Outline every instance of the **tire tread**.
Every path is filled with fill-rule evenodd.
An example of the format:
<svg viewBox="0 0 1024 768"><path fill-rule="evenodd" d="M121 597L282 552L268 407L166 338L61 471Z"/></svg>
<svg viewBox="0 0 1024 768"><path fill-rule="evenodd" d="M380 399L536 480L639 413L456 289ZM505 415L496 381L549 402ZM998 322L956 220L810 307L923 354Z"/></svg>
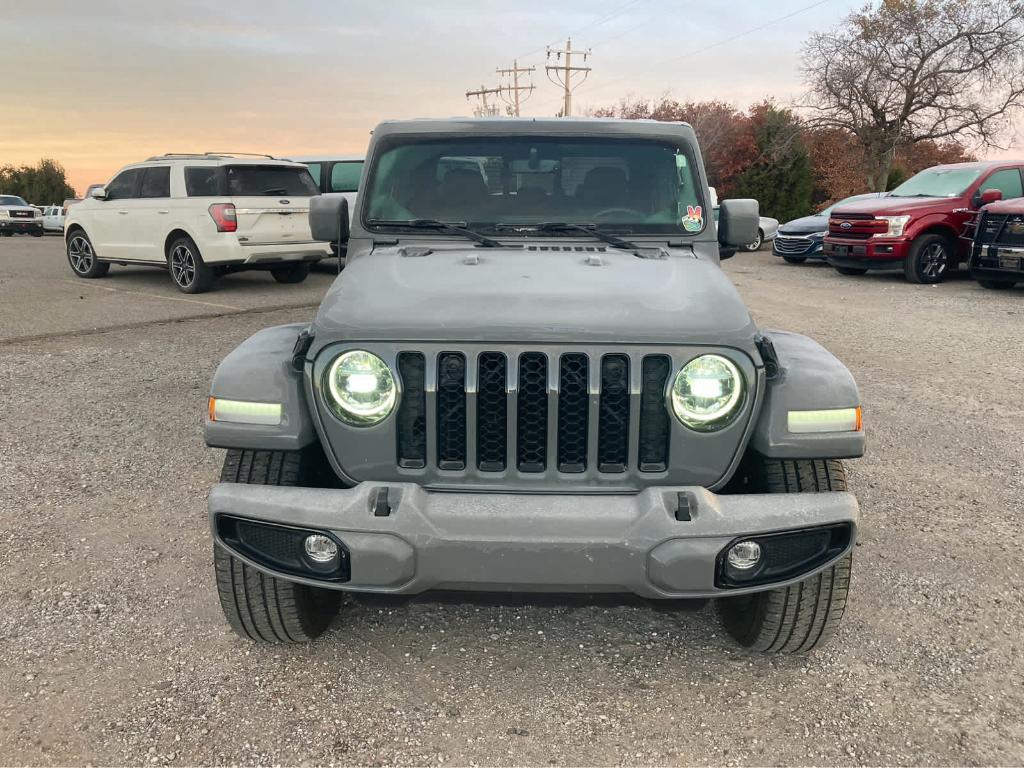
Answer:
<svg viewBox="0 0 1024 768"><path fill-rule="evenodd" d="M846 607L851 571L852 555L848 554L820 572L795 584L750 595L718 599L718 610L727 631L743 646L752 651L776 654L806 653L820 646L835 634ZM847 489L845 470L841 462L833 459L795 460L779 460L763 459L762 468L767 492L796 493L842 491Z"/></svg>

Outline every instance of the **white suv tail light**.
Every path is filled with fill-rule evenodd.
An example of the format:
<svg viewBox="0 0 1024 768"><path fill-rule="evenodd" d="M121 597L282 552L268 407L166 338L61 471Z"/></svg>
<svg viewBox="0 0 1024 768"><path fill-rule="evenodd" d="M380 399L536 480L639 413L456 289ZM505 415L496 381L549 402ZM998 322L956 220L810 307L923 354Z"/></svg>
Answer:
<svg viewBox="0 0 1024 768"><path fill-rule="evenodd" d="M211 204L208 210L216 225L218 232L236 232L238 227L235 206L230 203L225 204Z"/></svg>

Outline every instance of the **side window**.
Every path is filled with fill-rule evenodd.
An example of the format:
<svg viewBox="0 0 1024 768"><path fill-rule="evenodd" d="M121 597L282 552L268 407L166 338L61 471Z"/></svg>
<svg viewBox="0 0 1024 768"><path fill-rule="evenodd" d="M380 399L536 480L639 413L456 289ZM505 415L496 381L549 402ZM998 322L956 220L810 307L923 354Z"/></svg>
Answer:
<svg viewBox="0 0 1024 768"><path fill-rule="evenodd" d="M186 194L190 197L207 197L219 195L218 168L214 166L200 166L196 167L188 167L184 169L185 174Z"/></svg>
<svg viewBox="0 0 1024 768"><path fill-rule="evenodd" d="M162 167L153 167L145 169L142 181L139 197L144 198L165 198L170 197L170 167L164 166Z"/></svg>
<svg viewBox="0 0 1024 768"><path fill-rule="evenodd" d="M142 173L142 169L129 169L121 173L112 181L106 186L107 200L128 199L137 197L138 181Z"/></svg>
<svg viewBox="0 0 1024 768"><path fill-rule="evenodd" d="M995 172L990 176L981 184L979 188L982 192L987 189L997 189L1001 191L1004 199L1010 199L1024 197L1024 188L1022 188L1022 183L1021 174L1019 169L1006 169Z"/></svg>
<svg viewBox="0 0 1024 768"><path fill-rule="evenodd" d="M322 163L306 163L308 169L318 188L321 188L322 168Z"/></svg>
<svg viewBox="0 0 1024 768"><path fill-rule="evenodd" d="M339 162L334 165L331 171L331 192L357 192L363 166L362 160L356 162Z"/></svg>

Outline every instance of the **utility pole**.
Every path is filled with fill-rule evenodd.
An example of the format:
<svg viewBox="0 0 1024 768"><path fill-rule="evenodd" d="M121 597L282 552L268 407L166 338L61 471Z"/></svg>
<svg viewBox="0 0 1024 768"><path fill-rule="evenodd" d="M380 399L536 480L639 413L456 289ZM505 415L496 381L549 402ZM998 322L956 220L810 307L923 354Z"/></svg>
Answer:
<svg viewBox="0 0 1024 768"><path fill-rule="evenodd" d="M512 113L516 117L520 117L520 107L521 101L526 101L534 89L534 85L522 86L519 85L519 73L528 73L532 74L535 70L533 66L521 68L518 67L518 63L514 60L512 68L501 68L495 69L498 75L504 77L511 75L512 79L512 85L505 88L510 93ZM523 99L520 99L520 91L526 91L527 93Z"/></svg>
<svg viewBox="0 0 1024 768"><path fill-rule="evenodd" d="M592 68L585 66L572 66L572 54L581 55L585 63L591 54L591 50L577 51L571 49L571 37L567 41L565 49L547 49L547 60L551 61L553 54L557 63L544 65L549 80L555 84L562 86L564 93L563 117L570 117L572 113L572 92L585 81ZM582 73L582 78L574 84L573 79L578 73Z"/></svg>
<svg viewBox="0 0 1024 768"><path fill-rule="evenodd" d="M474 110L474 115L478 117L490 117L497 116L498 112L498 105L489 104L487 100L488 95L496 95L501 93L503 89L499 87L487 89L482 84L480 89L466 92L467 99L474 96L479 99L478 105Z"/></svg>

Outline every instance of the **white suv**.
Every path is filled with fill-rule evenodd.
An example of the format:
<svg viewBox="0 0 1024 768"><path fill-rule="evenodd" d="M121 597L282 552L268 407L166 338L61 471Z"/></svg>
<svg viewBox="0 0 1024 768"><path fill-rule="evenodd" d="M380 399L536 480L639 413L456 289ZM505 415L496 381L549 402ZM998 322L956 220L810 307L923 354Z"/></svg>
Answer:
<svg viewBox="0 0 1024 768"><path fill-rule="evenodd" d="M209 153L201 155L163 155L125 167L114 179L68 210L64 230L69 262L75 274L86 279L106 276L111 263L151 265L168 269L178 289L189 294L209 290L217 276L236 271L256 269L268 270L279 283L298 283L307 277L311 264L331 255L329 247L312 239L308 220L309 198L320 193L306 166L265 156L249 157Z"/></svg>

